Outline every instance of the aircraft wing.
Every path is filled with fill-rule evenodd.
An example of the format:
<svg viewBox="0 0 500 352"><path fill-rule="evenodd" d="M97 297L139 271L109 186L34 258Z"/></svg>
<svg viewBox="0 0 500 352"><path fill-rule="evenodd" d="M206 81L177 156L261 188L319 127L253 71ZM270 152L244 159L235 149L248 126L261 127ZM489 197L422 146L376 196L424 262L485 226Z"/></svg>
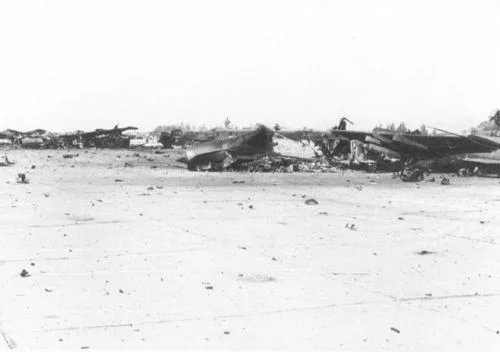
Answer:
<svg viewBox="0 0 500 352"><path fill-rule="evenodd" d="M358 140L369 145L373 145L379 148L385 148L401 155L417 158L434 158L458 154L477 153L485 153L494 151L500 148L500 144L489 139L473 135L466 136L452 135L441 135L433 136L416 134L389 132L363 132L355 131L333 130L332 135L342 140L348 141L353 140Z"/></svg>
<svg viewBox="0 0 500 352"><path fill-rule="evenodd" d="M243 135L219 141L210 141L196 145L186 151L186 156L188 160L204 155L214 154L226 151L230 152L236 156L248 156L267 152L272 150L272 137L275 132L263 126L262 126L255 130Z"/></svg>
<svg viewBox="0 0 500 352"><path fill-rule="evenodd" d="M500 160L491 159L483 158L477 158L479 157L472 158L468 158L468 157L463 159L464 162L475 164L493 165L497 165L500 166Z"/></svg>

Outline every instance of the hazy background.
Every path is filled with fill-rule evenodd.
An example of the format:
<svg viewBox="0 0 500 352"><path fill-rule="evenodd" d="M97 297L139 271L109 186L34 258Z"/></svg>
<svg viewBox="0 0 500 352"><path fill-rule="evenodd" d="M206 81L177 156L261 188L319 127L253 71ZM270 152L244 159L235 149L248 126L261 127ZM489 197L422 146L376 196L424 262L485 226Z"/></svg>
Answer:
<svg viewBox="0 0 500 352"><path fill-rule="evenodd" d="M64 131L113 127L117 123L137 126L142 130L149 130L161 124L170 124L182 121L197 125L221 125L227 115L238 127L260 122L271 125L277 122L291 128L330 128L343 114L355 120L357 129L371 129L375 124L406 121L408 127L416 128L425 123L456 131L460 131L484 121L494 108L500 108L500 0L424 0L415 1L390 0L302 1L158 1L98 0L24 1L0 1L0 128L30 129L35 128Z"/></svg>

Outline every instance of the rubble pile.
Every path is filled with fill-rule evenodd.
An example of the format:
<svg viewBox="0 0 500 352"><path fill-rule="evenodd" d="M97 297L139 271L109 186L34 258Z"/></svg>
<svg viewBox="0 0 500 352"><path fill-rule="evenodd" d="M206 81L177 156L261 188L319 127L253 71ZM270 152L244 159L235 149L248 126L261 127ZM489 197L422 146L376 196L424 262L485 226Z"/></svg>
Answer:
<svg viewBox="0 0 500 352"><path fill-rule="evenodd" d="M323 158L312 160L308 160L279 156L265 156L255 161L243 162L231 165L226 169L229 171L263 172L289 173L298 172L321 172L325 173L332 172L336 172L339 170L339 166L334 166L329 162L327 158Z"/></svg>

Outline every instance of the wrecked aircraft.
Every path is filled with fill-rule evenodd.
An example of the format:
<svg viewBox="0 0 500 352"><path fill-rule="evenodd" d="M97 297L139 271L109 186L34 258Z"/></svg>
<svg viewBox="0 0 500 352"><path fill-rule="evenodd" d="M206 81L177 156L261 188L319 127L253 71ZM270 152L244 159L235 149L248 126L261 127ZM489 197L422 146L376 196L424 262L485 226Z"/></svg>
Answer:
<svg viewBox="0 0 500 352"><path fill-rule="evenodd" d="M256 130L243 135L223 140L217 140L209 142L201 143L186 150L186 157L188 164L188 170L193 171L201 169L207 169L220 170L227 167L237 161L247 160L248 161L253 160L259 155L264 155L267 153L272 153L273 149L272 138L275 132L264 126L261 126Z"/></svg>
<svg viewBox="0 0 500 352"><path fill-rule="evenodd" d="M116 148L125 148L129 147L132 136L123 135L123 132L131 130L136 130L139 128L130 126L122 128L116 126L112 129L97 129L91 132L79 132L70 134L66 134L59 136L65 147L79 147Z"/></svg>
<svg viewBox="0 0 500 352"><path fill-rule="evenodd" d="M21 132L16 130L8 129L0 133L0 139L2 140L2 144L18 145L24 148L47 148L52 146L56 137L54 134L50 133L45 130L41 129L36 129L31 131Z"/></svg>
<svg viewBox="0 0 500 352"><path fill-rule="evenodd" d="M242 170L242 168L253 171L262 171L285 167L289 168L294 160L312 161L320 155L321 151L309 143L303 143L292 140L262 125L255 130L228 139L220 140L216 140L195 145L186 151L186 158L188 165L188 169L192 171L201 170L207 170L220 171L230 168Z"/></svg>
<svg viewBox="0 0 500 352"><path fill-rule="evenodd" d="M448 135L436 135L432 136L426 135L408 133L386 132L371 132L347 131L333 130L332 135L343 143L352 143L354 140L363 151L362 156L371 153L376 156L379 160L383 159L388 160L399 161L402 169L414 169L412 168L432 169L434 164L439 163L439 159L455 155L470 153L486 153L494 151L500 148L500 144L489 139L474 135L464 136L448 133ZM359 163L371 163L373 159L368 160L358 157L354 154L353 158Z"/></svg>

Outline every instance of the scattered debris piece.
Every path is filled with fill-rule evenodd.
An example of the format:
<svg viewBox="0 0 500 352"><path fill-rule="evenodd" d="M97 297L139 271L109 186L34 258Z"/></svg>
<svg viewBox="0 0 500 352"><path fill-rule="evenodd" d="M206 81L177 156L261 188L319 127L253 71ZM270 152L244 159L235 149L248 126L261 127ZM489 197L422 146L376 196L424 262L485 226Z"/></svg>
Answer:
<svg viewBox="0 0 500 352"><path fill-rule="evenodd" d="M305 202L306 205L317 205L320 203L316 200L311 198L312 199L307 199Z"/></svg>
<svg viewBox="0 0 500 352"><path fill-rule="evenodd" d="M441 181L441 185L450 185L450 179L447 179L449 178L443 176L443 177Z"/></svg>
<svg viewBox="0 0 500 352"><path fill-rule="evenodd" d="M24 278L29 277L31 276L27 270L23 269L19 275Z"/></svg>
<svg viewBox="0 0 500 352"><path fill-rule="evenodd" d="M114 182L124 182L124 180L122 179L115 179Z"/></svg>
<svg viewBox="0 0 500 352"><path fill-rule="evenodd" d="M416 182L423 181L424 179L424 174L429 171L424 168L420 168L416 167L418 168L406 168L401 172L400 177L403 182Z"/></svg>
<svg viewBox="0 0 500 352"><path fill-rule="evenodd" d="M436 254L436 252L426 250L422 250L418 252L415 253L418 255L427 255Z"/></svg>
<svg viewBox="0 0 500 352"><path fill-rule="evenodd" d="M390 330L395 332L399 334L400 334L400 330L396 328L392 327L391 326Z"/></svg>
<svg viewBox="0 0 500 352"><path fill-rule="evenodd" d="M19 173L17 177L17 178L16 182L19 183L24 184L28 184L29 182L29 181L24 173Z"/></svg>
<svg viewBox="0 0 500 352"><path fill-rule="evenodd" d="M246 275L242 274L238 274L238 280L241 281L249 283L262 283L275 282L276 278L267 275L255 274Z"/></svg>
<svg viewBox="0 0 500 352"><path fill-rule="evenodd" d="M77 157L80 155L78 154L65 154L64 153L63 158L67 159L71 159L75 157Z"/></svg>
<svg viewBox="0 0 500 352"><path fill-rule="evenodd" d="M357 229L355 224L353 224L347 223L345 226L345 228L347 228L352 231L356 231Z"/></svg>
<svg viewBox="0 0 500 352"><path fill-rule="evenodd" d="M15 164L15 163L10 161L7 156L8 155L4 155L2 158L4 159L1 161L0 162L0 166L10 166Z"/></svg>

